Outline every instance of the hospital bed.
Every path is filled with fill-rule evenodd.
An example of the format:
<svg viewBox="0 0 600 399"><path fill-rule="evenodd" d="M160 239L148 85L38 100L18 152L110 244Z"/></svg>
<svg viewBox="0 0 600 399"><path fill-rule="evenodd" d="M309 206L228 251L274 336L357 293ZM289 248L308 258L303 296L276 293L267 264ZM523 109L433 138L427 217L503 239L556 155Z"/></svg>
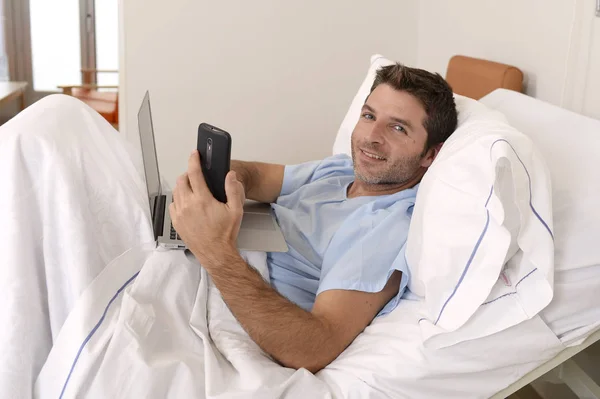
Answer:
<svg viewBox="0 0 600 399"><path fill-rule="evenodd" d="M528 135L568 134L574 140L583 139L588 135L600 135L600 121L594 120L512 91L499 89L484 97L480 101L491 108L501 111L508 119L510 123ZM600 340L600 331L598 327L600 320L600 300L595 301L596 310L582 309L578 310L589 314L589 319L580 323L589 325L582 327L583 335L578 339L582 342L567 348L548 361L544 363L496 394L491 398L496 399L504 398L537 379L554 369L553 376L553 382L562 382L568 385L571 390L581 398L600 398L600 387L578 365L573 358L578 353ZM586 295L597 296L597 293L573 290L563 297L556 299L565 301L564 306L581 300ZM600 274L600 265L591 266L594 274ZM600 198L595 202L600 203ZM576 269L569 272L575 273Z"/></svg>
<svg viewBox="0 0 600 399"><path fill-rule="evenodd" d="M540 311L495 333L468 338L439 349L424 346L420 301L406 296L390 314L375 319L335 361L315 375L303 370L284 369L263 356L238 324L200 270L177 258L180 254L155 252L147 263L139 261L146 255L128 249L139 235L140 221L148 209L138 164L113 133L99 115L82 108L71 99L53 97L42 103L55 113L67 114L71 135L65 135L61 125L50 125L46 135L57 142L79 140L78 146L59 145L49 140L36 142L60 150L100 148L85 166L86 177L102 187L110 187L111 180L117 180L119 190L95 192L94 204L112 204L113 213L97 212L85 219L72 213L62 215L61 223L69 222L72 247L85 248L91 243L104 250L103 257L91 262L84 251L77 251L74 258L60 248L48 247L60 266L90 264L103 272L90 284L81 276L82 295L52 338L52 349L34 386L39 397L84 397L78 389L107 388L141 390L158 386L167 391L174 383L183 397L228 397L443 398L448 399L504 397L561 364L563 380L584 398L599 391L572 360L572 356L600 338L600 247L597 243L600 236L600 173L596 156L600 153L600 123L513 91L500 89L486 95L480 103L503 113L509 122L533 141L546 162L552 178L555 247L552 301ZM180 312L182 319L177 340L147 340L163 330L161 322ZM36 113L44 113L44 107L32 107L7 127L16 131L22 126L35 125ZM121 377L126 379L129 361L135 360L144 383L121 386L112 382ZM66 162L53 164L55 175L81 182L79 169ZM56 201L73 195L48 181L39 192ZM360 92L350 108L351 118L341 124L352 129L352 120L366 97ZM19 196L14 208L35 209L36 196ZM78 233L97 225L112 234L98 234L93 241ZM14 319L21 318L28 331L38 332L40 328L30 323L29 312L14 312ZM337 143L349 146L348 130L341 127L332 152L337 153ZM11 348L27 353L27 342L11 336ZM17 153L24 145L10 141L0 148ZM150 314L144 298L152 293L150 305L168 309ZM172 301L172 294L186 292L193 301ZM44 161L42 150L39 157L15 157L18 162ZM18 248L5 247L5 252L17 259L23 258ZM205 377L186 373L177 365L194 363L189 367ZM496 310L505 300L475 305ZM267 268L264 253L250 264ZM3 380L8 388L28 386L9 379ZM5 290L20 288L10 280L5 280ZM5 179L10 184L14 175L7 165ZM70 274L59 274L73 279L80 268L73 267ZM165 366L178 375L178 379L165 372ZM158 290L150 282L169 285ZM18 292L36 293L35 286ZM153 296L163 292L163 303ZM158 358L169 363L144 361ZM25 285L37 280L22 278ZM147 224L143 230L148 235L152 232ZM166 397L157 390L154 397ZM170 344L156 348L156 343ZM168 272L169 279L159 277ZM186 311L178 308L184 302Z"/></svg>
<svg viewBox="0 0 600 399"><path fill-rule="evenodd" d="M583 135L588 132L592 135L600 135L600 122L576 114L514 92L521 91L523 74L515 67L484 60L461 56L454 56L449 63L446 78L451 84L455 92L477 99L486 105L503 113L512 125L529 135L543 135L549 132L570 132L576 138L579 133ZM495 395L491 399L499 399L507 397L538 378L550 380L554 383L564 383L579 397L600 399L600 388L577 363L573 356L600 340L600 329L596 327L595 330L586 331L587 336L581 343L569 347L559 353L554 357L531 371ZM600 315L598 311L590 313L589 324L593 326L598 324ZM567 300L577 301L577 293L573 293ZM595 267L600 274L600 264ZM600 306L596 301L596 307Z"/></svg>
<svg viewBox="0 0 600 399"><path fill-rule="evenodd" d="M600 121L596 121L517 93L522 90L523 73L516 67L489 61L462 56L455 56L449 61L446 78L456 92L479 100L484 104L503 113L512 125L528 135L545 134L550 131L559 132L572 132L576 138L578 133L588 132L593 135L600 135ZM546 377L554 383L564 383L579 397L600 399L600 386L586 374L573 357L580 352L600 340L600 328L596 327L590 331L585 332L583 342L569 347L525 375L495 395L491 399L505 398L537 379ZM596 310L588 320L593 327L598 324L600 314ZM577 301L577 293L568 296L568 300ZM596 268L600 274L600 264ZM596 307L600 306L600 302L596 302Z"/></svg>

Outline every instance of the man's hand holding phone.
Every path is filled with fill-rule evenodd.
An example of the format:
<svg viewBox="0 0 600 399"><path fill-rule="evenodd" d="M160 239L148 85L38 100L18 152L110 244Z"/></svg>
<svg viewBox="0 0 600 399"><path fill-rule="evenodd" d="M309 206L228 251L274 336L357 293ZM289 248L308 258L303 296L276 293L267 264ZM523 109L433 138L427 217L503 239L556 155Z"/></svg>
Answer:
<svg viewBox="0 0 600 399"><path fill-rule="evenodd" d="M225 253L237 253L237 240L243 215L243 207L245 200L244 186L237 179L235 172L231 171L227 174L225 181L225 191L227 198L227 202L223 203L215 199L208 187L202 171L200 153L195 149L189 157L187 172L180 176L173 191L174 202L170 204L169 210L175 229L202 265L210 265Z"/></svg>
<svg viewBox="0 0 600 399"><path fill-rule="evenodd" d="M198 128L197 143L197 149L200 154L202 171L208 187L216 199L224 203L227 202L225 190L225 179L227 174L230 170L232 139L229 133L221 129L206 123L201 123Z"/></svg>

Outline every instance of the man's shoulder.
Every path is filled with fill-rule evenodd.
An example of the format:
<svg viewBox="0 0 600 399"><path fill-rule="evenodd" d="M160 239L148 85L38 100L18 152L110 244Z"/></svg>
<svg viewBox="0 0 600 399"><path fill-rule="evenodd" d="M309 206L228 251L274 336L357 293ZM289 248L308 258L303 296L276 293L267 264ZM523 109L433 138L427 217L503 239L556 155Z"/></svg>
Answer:
<svg viewBox="0 0 600 399"><path fill-rule="evenodd" d="M303 187L308 185L312 186L316 183L321 184L326 180L349 176L353 176L353 168L352 159L348 156L344 154L337 154L323 159L295 165L287 165L285 168L283 181L280 195L287 195ZM344 184L338 180L337 184Z"/></svg>
<svg viewBox="0 0 600 399"><path fill-rule="evenodd" d="M345 154L337 154L324 158L318 167L322 169L343 170L353 169L353 165L352 158Z"/></svg>
<svg viewBox="0 0 600 399"><path fill-rule="evenodd" d="M345 154L336 154L323 159L319 164L314 173L312 181L314 182L335 177L353 175L354 171L351 157Z"/></svg>

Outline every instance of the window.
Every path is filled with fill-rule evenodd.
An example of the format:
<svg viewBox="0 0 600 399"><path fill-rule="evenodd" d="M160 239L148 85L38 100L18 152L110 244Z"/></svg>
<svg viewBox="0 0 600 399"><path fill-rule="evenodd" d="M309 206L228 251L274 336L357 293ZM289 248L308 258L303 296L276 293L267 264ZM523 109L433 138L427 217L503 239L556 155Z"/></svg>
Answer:
<svg viewBox="0 0 600 399"><path fill-rule="evenodd" d="M8 61L7 57L5 33L6 26L4 12L4 1L0 0L0 81L7 81L9 77L8 74Z"/></svg>
<svg viewBox="0 0 600 399"><path fill-rule="evenodd" d="M35 91L41 92L58 91L57 86L68 84L81 84L81 53L79 0L30 0L31 41L32 51L33 86Z"/></svg>
<svg viewBox="0 0 600 399"><path fill-rule="evenodd" d="M82 70L118 70L118 0L0 0L0 4L7 14L5 19L1 20L7 26L4 35L8 63L0 46L0 80L8 68L11 80L28 81L32 90L30 94L33 101L53 92L61 91L57 86L78 85L83 83ZM118 74L99 74L97 84L117 86ZM94 83L94 77L87 73L86 83Z"/></svg>
<svg viewBox="0 0 600 399"><path fill-rule="evenodd" d="M96 65L98 70L117 70L119 66L118 53L118 0L103 0L95 2L96 51ZM100 73L97 80L99 85L118 85L118 74L114 73Z"/></svg>

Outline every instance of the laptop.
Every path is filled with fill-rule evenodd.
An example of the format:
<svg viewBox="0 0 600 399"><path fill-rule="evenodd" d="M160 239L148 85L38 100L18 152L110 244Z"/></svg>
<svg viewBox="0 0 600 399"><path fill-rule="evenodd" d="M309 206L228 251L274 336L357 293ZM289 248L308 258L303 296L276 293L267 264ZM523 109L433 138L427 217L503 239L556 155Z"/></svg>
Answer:
<svg viewBox="0 0 600 399"><path fill-rule="evenodd" d="M154 237L158 245L166 248L181 249L186 249L186 246L173 227L168 209L168 205L173 201L171 191L163 191L159 171L150 103L149 91L145 95L138 113L138 124L150 210L154 232ZM248 200L244 206L244 213L238 238L237 245L238 249L243 250L275 252L288 252L288 247L270 205Z"/></svg>

